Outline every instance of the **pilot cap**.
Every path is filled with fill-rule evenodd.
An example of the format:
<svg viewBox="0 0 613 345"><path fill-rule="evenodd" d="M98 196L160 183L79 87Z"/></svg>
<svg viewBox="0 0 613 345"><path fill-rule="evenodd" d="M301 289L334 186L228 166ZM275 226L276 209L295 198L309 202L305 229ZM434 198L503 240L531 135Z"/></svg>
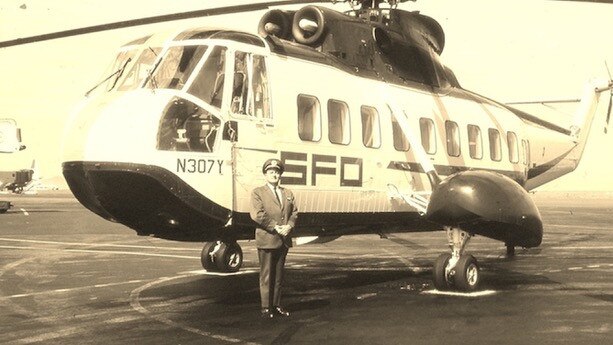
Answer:
<svg viewBox="0 0 613 345"><path fill-rule="evenodd" d="M276 159L270 159L266 160L262 167L262 173L266 173L267 170L272 169L277 169L282 174L284 171L284 166L282 162L280 160Z"/></svg>

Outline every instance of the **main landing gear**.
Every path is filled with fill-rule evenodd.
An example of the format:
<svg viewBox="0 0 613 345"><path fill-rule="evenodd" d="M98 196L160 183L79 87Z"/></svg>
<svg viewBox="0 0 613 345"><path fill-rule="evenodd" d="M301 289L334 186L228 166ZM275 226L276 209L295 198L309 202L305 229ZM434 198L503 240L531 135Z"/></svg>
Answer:
<svg viewBox="0 0 613 345"><path fill-rule="evenodd" d="M236 241L229 242L217 241L215 242L206 242L201 253L201 262L204 269L210 271L228 273L236 272L241 268L243 260L243 251Z"/></svg>
<svg viewBox="0 0 613 345"><path fill-rule="evenodd" d="M463 291L473 291L477 289L480 281L480 274L476 259L471 255L463 253L465 247L470 239L471 235L464 231L458 228L446 227L447 236L452 252L451 254L447 253L442 254L436 259L433 270L434 286L439 290L450 290L454 288Z"/></svg>

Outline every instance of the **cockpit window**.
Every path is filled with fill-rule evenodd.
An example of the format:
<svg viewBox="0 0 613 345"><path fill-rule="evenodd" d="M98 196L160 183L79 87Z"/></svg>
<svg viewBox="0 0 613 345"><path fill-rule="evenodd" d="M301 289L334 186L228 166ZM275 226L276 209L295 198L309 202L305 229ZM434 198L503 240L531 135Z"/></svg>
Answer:
<svg viewBox="0 0 613 345"><path fill-rule="evenodd" d="M206 110L191 102L181 98L175 97L166 108L160 124L158 135L158 149L168 151L213 152L221 123L220 119Z"/></svg>
<svg viewBox="0 0 613 345"><path fill-rule="evenodd" d="M250 82L248 67L250 56L243 52L236 52L235 57L233 81L231 109L233 113L243 114L247 114L251 115L253 111L251 101L251 97L249 97L250 90L249 85L249 80Z"/></svg>
<svg viewBox="0 0 613 345"><path fill-rule="evenodd" d="M104 74L104 79L103 79L84 94L88 96L95 91L100 91L100 90L109 92L116 88L119 82L124 76L127 69L132 66L140 47L136 46L126 46L119 51L114 61L107 69Z"/></svg>
<svg viewBox="0 0 613 345"><path fill-rule="evenodd" d="M271 118L270 109L266 66L264 57L244 52L235 52L231 111L236 114L248 115L263 118Z"/></svg>
<svg viewBox="0 0 613 345"><path fill-rule="evenodd" d="M137 49L132 49L119 52L111 68L110 74L108 72L109 78L107 82L106 89L108 91L112 90L116 85L118 80L121 78L123 73L126 73L122 70L132 59L133 61L135 54L136 56Z"/></svg>
<svg viewBox="0 0 613 345"><path fill-rule="evenodd" d="M225 60L226 48L224 47L215 46L212 49L203 66L199 71L198 74L189 88L188 93L192 94L205 102L215 107L220 108L222 103L223 95L225 72Z"/></svg>
<svg viewBox="0 0 613 345"><path fill-rule="evenodd" d="M149 72L153 67L154 62L156 58L159 54L162 48L157 47L153 48L149 47L143 50L135 64L133 65L123 81L120 85L119 90L124 91L134 89L138 87Z"/></svg>
<svg viewBox="0 0 613 345"><path fill-rule="evenodd" d="M181 89L185 84L190 75L208 47L199 45L190 45L188 46L174 46L169 48L166 52L161 62L157 67L148 81L146 87L166 89Z"/></svg>

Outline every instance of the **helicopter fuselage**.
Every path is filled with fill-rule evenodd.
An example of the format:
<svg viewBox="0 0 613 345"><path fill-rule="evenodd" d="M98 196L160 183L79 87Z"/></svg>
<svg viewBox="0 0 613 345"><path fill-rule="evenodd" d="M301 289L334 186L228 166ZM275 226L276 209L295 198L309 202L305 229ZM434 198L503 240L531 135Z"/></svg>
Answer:
<svg viewBox="0 0 613 345"><path fill-rule="evenodd" d="M394 231L424 231L441 229L441 225L424 219L419 210L403 201L401 195L431 193L432 188L418 158L395 118L394 109L402 109L416 138L439 174L444 177L468 170L481 170L503 175L515 182L507 188L525 190L531 183L531 170L554 160L574 147L567 135L527 121L501 105L471 92L451 86L437 88L416 83L393 84L360 76L329 64L317 61L317 51L285 43L287 49L271 49L270 41L245 33L203 30L162 38L155 36L123 49L115 66L125 66L115 81L111 79L103 90L97 90L84 101L68 135L63 166L64 174L73 193L88 208L104 218L122 223L136 230L138 234L185 241L237 240L253 238L254 223L248 217L251 189L264 183L260 165L268 158L279 157L287 167L281 183L294 191L300 213L295 236L321 236ZM539 243L542 233L526 234L526 244ZM490 235L504 241L507 235Z"/></svg>

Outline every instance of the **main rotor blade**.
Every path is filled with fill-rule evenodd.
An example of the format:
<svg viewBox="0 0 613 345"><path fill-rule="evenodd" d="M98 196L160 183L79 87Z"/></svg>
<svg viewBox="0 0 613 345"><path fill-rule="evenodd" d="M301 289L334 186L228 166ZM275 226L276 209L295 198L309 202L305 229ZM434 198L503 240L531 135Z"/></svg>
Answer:
<svg viewBox="0 0 613 345"><path fill-rule="evenodd" d="M552 0L555 1L559 1L576 2L585 2L598 3L613 4L613 0Z"/></svg>
<svg viewBox="0 0 613 345"><path fill-rule="evenodd" d="M225 14L247 12L267 9L274 6L328 2L324 0L315 1L313 0L289 0L285 1L274 1L252 4L228 6L201 10L170 14L116 22L50 33L5 41L0 42L0 48L15 46L37 42L74 36L117 29L158 23L178 20L221 15Z"/></svg>

